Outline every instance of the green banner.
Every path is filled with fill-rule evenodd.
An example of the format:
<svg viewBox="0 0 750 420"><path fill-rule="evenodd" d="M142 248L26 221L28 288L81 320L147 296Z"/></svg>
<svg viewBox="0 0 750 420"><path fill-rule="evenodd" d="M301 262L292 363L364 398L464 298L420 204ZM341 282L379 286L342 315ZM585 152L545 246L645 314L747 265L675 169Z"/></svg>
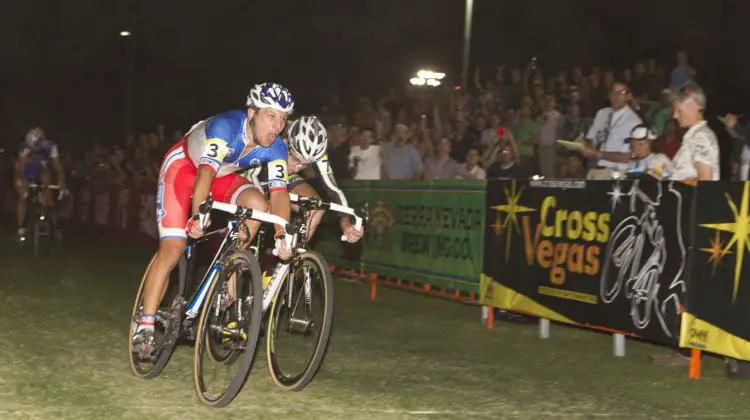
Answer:
<svg viewBox="0 0 750 420"><path fill-rule="evenodd" d="M484 252L485 180L452 180L448 181L349 181L339 183L351 205L356 208L366 202L369 206L370 218L362 244L354 245L343 244L340 240L341 230L333 226L319 230L314 248L324 254L332 264L402 280L429 284L435 287L478 293Z"/></svg>

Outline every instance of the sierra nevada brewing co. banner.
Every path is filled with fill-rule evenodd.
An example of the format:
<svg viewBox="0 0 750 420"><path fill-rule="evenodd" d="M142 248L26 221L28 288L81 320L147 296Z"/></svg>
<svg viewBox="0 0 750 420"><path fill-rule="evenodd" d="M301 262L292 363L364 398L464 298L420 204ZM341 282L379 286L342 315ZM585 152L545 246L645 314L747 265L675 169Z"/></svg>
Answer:
<svg viewBox="0 0 750 420"><path fill-rule="evenodd" d="M352 246L340 242L341 230L337 227L322 229L315 235L320 237L314 247L329 259L331 263L389 277L429 284L434 286L477 293L483 258L485 186L485 180L453 180L449 181L350 181L339 184L353 208L365 202L369 203L370 218L359 254L346 253Z"/></svg>
<svg viewBox="0 0 750 420"><path fill-rule="evenodd" d="M694 347L745 360L750 360L750 271L750 186L749 182L700 182L697 188L697 205L695 211L695 245L687 303L683 315L680 345Z"/></svg>
<svg viewBox="0 0 750 420"><path fill-rule="evenodd" d="M528 312L547 318L570 323L597 326L630 333L661 342L675 344L679 333L680 309L685 294L689 243L690 211L693 195L692 187L676 183L644 179L615 181L550 181L496 180L488 182L484 273L482 287L482 302L498 307Z"/></svg>

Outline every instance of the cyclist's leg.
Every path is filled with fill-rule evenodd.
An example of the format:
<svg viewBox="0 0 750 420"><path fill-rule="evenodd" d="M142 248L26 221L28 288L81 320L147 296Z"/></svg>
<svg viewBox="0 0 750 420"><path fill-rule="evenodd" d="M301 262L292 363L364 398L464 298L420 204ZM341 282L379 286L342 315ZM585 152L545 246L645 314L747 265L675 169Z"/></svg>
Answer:
<svg viewBox="0 0 750 420"><path fill-rule="evenodd" d="M49 169L47 165L43 165L39 172L39 178L40 184L43 188L44 205L48 207L52 207L53 203L53 196L52 191L47 188L50 184L51 179L51 175Z"/></svg>
<svg viewBox="0 0 750 420"><path fill-rule="evenodd" d="M241 205L260 211L264 212L268 210L268 202L262 192L257 190L247 179L236 174L231 174L213 181L211 192L214 198L218 201ZM249 237L244 238L244 233L241 237L244 245L248 245L256 235L260 227L260 222L253 220L246 220L245 223L249 233Z"/></svg>
<svg viewBox="0 0 750 420"><path fill-rule="evenodd" d="M136 332L143 330L153 332L155 314L167 288L169 275L184 252L187 238L185 227L187 223L192 189L196 175L196 170L192 163L186 158L182 149L173 148L167 155L160 171L156 210L158 227L160 236L158 249L153 262L147 272L143 293L143 314Z"/></svg>
<svg viewBox="0 0 750 420"><path fill-rule="evenodd" d="M25 234L25 226L29 185L34 178L38 175L41 170L41 166L36 164L30 164L26 163L23 168L21 178L16 184L16 188L18 195L17 213L18 233L19 237L23 237Z"/></svg>
<svg viewBox="0 0 750 420"><path fill-rule="evenodd" d="M320 198L317 192L305 181L300 176L298 180L290 176L289 188L290 192L301 196L307 197ZM308 221L309 225L307 238L308 242L313 236L317 228L321 222L325 213L325 210L315 210L308 213ZM298 211L295 205L294 211Z"/></svg>
<svg viewBox="0 0 750 420"><path fill-rule="evenodd" d="M247 179L236 174L230 174L214 181L211 189L211 193L215 200L243 206L264 212L268 210L268 203L262 192L258 191ZM247 232L241 232L239 244L244 249L248 248L260 227L260 222L253 220L247 220L244 222ZM236 295L235 278L233 277L227 281L227 286L229 294L233 299Z"/></svg>

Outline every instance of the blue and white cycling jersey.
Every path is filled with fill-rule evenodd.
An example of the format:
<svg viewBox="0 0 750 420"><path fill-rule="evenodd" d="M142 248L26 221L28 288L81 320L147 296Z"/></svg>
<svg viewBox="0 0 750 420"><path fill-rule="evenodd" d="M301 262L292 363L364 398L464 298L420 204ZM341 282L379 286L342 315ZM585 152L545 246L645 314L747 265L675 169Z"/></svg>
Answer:
<svg viewBox="0 0 750 420"><path fill-rule="evenodd" d="M42 139L36 145L30 146L25 140L21 145L19 151L19 157L24 158L23 176L24 180L30 180L40 173L49 160L59 156L57 145L53 141L46 139Z"/></svg>
<svg viewBox="0 0 750 420"><path fill-rule="evenodd" d="M266 163L269 175L269 186L271 190L285 189L288 180L287 169L288 149L281 136L278 136L270 146L264 147L257 145L247 153L243 153L249 142L245 132L247 116L246 112L239 110L234 110L219 114L194 125L186 136L186 148L188 156L196 167L201 166L207 166L213 169L217 178L222 177L241 170L260 166Z"/></svg>

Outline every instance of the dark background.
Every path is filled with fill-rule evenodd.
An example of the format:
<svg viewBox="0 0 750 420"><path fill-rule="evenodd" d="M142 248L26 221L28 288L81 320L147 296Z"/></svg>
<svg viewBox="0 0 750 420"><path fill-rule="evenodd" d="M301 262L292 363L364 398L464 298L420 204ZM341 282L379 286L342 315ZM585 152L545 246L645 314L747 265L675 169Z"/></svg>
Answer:
<svg viewBox="0 0 750 420"><path fill-rule="evenodd" d="M129 47L134 50L134 131L140 131L159 122L184 131L194 122L226 109L244 105L244 96L251 85L268 78L286 85L294 92L300 112L314 112L333 92L340 92L344 100L364 94L377 95L390 86L401 87L417 68L430 64L448 73L449 83L457 83L460 75L464 6L463 0L251 1L99 0L4 1L0 31L0 144L17 145L31 126L42 125L61 146L79 150L96 141L105 144L122 141L125 130L124 116ZM750 61L744 53L750 2L735 1L633 0L626 2L606 2L598 0L475 0L471 62L488 69L484 76L491 77L497 64L524 67L535 54L545 75L580 64L619 70L649 56L657 57L671 72L676 48L686 48L715 109L744 111L743 95L750 87ZM126 28L134 32L132 38L119 37L119 31Z"/></svg>

